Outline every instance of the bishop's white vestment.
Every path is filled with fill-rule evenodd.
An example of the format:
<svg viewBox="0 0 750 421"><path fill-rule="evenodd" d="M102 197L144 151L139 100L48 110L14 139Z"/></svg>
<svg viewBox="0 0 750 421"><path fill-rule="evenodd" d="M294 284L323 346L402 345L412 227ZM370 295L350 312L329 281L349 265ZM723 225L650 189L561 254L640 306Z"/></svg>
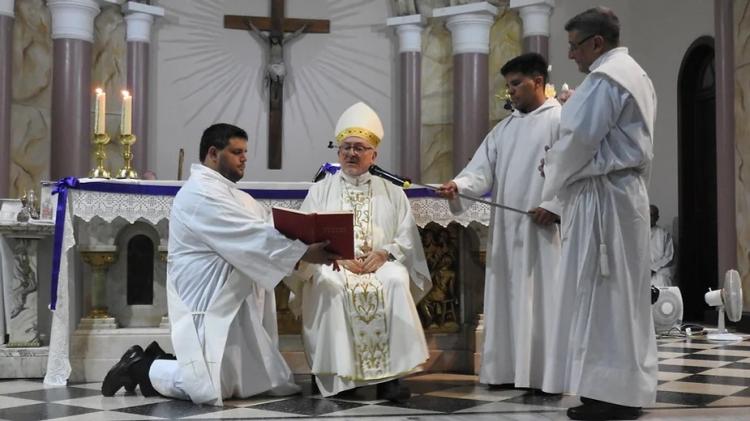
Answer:
<svg viewBox="0 0 750 421"><path fill-rule="evenodd" d="M274 229L269 211L219 173L201 164L193 164L189 179L175 196L170 217L167 274L168 303L172 342L178 361L156 360L150 369L149 376L155 389L162 395L220 406L226 397L243 398L265 392L283 394L296 391L292 373L278 350L275 303L273 289L281 279L290 274L307 249L303 243L290 240Z"/></svg>
<svg viewBox="0 0 750 421"><path fill-rule="evenodd" d="M552 376L545 376L551 390L563 385L565 392L617 404L640 407L655 402L657 379L657 355L650 300L650 215L647 188L652 160L653 133L656 110L656 95L650 80L641 67L629 56L626 48L620 47L603 54L590 67L590 73L563 107L561 115L560 138L546 154L543 200L557 197L564 202L561 229L562 248L560 264L560 274L563 287L560 322L555 341L557 360L563 359L568 362ZM572 311L572 323L567 320L566 310Z"/></svg>
<svg viewBox="0 0 750 421"><path fill-rule="evenodd" d="M373 274L357 275L343 268L338 272L327 266L302 264L290 287L296 296L289 307L302 314L304 344L308 361L322 395L328 396L356 387L388 381L419 370L428 357L425 337L415 305L432 286L420 238L407 197L401 188L367 173L352 178L340 171L312 185L300 209L305 212L328 211L352 211L354 215L355 255L359 256L370 250L387 250L394 259L387 262Z"/></svg>
<svg viewBox="0 0 750 421"><path fill-rule="evenodd" d="M651 285L659 287L668 287L672 286L672 277L674 250L672 236L667 230L655 225L651 228L650 239L651 275Z"/></svg>
<svg viewBox="0 0 750 421"><path fill-rule="evenodd" d="M517 387L542 388L545 361L545 351L549 346L557 314L556 300L560 290L557 278L557 271L560 248L558 224L542 226L533 222L530 216L492 208L484 296L484 316L485 324L480 377L480 383L493 384L513 383ZM542 202L541 197L544 180L536 169L546 150L558 137L561 105L554 99L549 99L530 113L522 113L517 110L494 127L484 140L465 169L454 180L460 193L478 196L491 192L493 201L524 210L540 207L559 215L561 205L555 200ZM450 201L452 211L461 212L468 203L459 199Z"/></svg>

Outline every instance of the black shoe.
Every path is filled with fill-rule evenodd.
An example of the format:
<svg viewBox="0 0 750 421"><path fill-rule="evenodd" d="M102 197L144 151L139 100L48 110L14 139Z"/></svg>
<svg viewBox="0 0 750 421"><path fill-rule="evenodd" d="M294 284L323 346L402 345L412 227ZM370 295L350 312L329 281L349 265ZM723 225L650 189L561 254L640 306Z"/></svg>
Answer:
<svg viewBox="0 0 750 421"><path fill-rule="evenodd" d="M121 387L125 386L126 390L130 392L134 391L136 382L130 375L129 368L144 358L144 350L138 345L132 346L124 353L119 362L114 365L107 373L102 384L101 391L104 396L113 396Z"/></svg>
<svg viewBox="0 0 750 421"><path fill-rule="evenodd" d="M314 395L320 394L320 391L316 381L316 378L314 374L311 374L310 376L311 388L311 394Z"/></svg>
<svg viewBox="0 0 750 421"><path fill-rule="evenodd" d="M557 397L563 395L560 393L554 393L546 392L540 389L530 389L531 394L535 396L548 397Z"/></svg>
<svg viewBox="0 0 750 421"><path fill-rule="evenodd" d="M587 398L587 402L579 406L567 409L567 415L570 419L579 420L633 420L637 419L642 415L642 411L640 407L634 407L619 405Z"/></svg>
<svg viewBox="0 0 750 421"><path fill-rule="evenodd" d="M177 358L173 354L167 353L162 349L156 341L152 341L145 350L145 354L151 358L156 359L174 360Z"/></svg>
<svg viewBox="0 0 750 421"><path fill-rule="evenodd" d="M359 387L353 387L355 388L343 390L336 394L334 397L342 399L356 399L358 396Z"/></svg>
<svg viewBox="0 0 750 421"><path fill-rule="evenodd" d="M378 399L383 399L397 403L405 403L411 396L410 390L406 387L401 385L398 379L396 379L386 382L377 384L376 394Z"/></svg>
<svg viewBox="0 0 750 421"><path fill-rule="evenodd" d="M128 367L128 371L130 376L138 385L142 395L145 397L159 396L159 394L153 387L149 377L149 371L154 359L144 354L143 358Z"/></svg>
<svg viewBox="0 0 750 421"><path fill-rule="evenodd" d="M580 401L584 404L589 404L600 403L603 401L600 401L590 398L582 396L580 396Z"/></svg>
<svg viewBox="0 0 750 421"><path fill-rule="evenodd" d="M515 384L513 383L503 383L501 384L488 384L488 390L509 390L516 389Z"/></svg>

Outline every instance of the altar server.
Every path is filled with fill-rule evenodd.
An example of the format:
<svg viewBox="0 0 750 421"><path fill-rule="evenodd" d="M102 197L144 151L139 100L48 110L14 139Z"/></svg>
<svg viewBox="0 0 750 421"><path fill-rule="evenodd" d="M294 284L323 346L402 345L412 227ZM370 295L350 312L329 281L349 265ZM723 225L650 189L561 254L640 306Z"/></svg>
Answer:
<svg viewBox="0 0 750 421"><path fill-rule="evenodd" d="M556 274L560 249L559 229L555 223L560 213L560 204L554 200L542 201L541 196L544 180L536 169L546 150L558 137L561 105L553 98L546 99L547 63L540 54L528 53L510 60L501 68L514 110L512 114L496 125L486 137L467 166L451 181L444 184L438 192L451 200L451 211L461 213L472 203L455 198L458 192L478 197L491 192L493 201L530 211L529 216L496 208L492 211L484 294L485 335L479 381L494 387L542 388L546 356L557 315L557 300L560 290Z"/></svg>

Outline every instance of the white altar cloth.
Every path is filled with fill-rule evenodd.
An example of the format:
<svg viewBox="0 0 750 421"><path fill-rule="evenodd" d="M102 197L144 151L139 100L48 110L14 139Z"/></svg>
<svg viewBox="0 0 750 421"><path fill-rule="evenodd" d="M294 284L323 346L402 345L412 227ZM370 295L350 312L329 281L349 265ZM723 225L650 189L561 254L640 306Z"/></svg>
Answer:
<svg viewBox="0 0 750 421"><path fill-rule="evenodd" d="M80 179L78 186L69 188L63 221L56 221L56 226L62 223L62 239L59 254L59 274L57 282L57 305L53 313L47 369L44 383L51 385L65 385L72 372L69 357L71 335L75 327L76 320L71 320L73 316L69 305L71 296L77 293L75 282L70 282L75 273L69 261L76 251L76 238L73 221L76 217L85 222L89 222L96 216L109 223L119 216L131 223L141 220L155 225L164 219L168 220L174 195L181 185L182 181L120 180ZM447 201L436 197L426 188L414 188L405 191L409 197L416 222L421 228L431 222L444 226L454 221L464 226L475 221L487 227L490 217L490 206L477 202L461 216L455 216L450 213ZM277 206L298 209L312 182L239 182L238 186L269 207Z"/></svg>

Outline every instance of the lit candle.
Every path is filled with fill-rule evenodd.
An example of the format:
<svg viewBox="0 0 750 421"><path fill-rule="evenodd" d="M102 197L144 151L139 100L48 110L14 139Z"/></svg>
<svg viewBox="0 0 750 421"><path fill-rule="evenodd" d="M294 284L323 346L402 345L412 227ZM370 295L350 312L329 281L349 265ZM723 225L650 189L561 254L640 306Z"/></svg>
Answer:
<svg viewBox="0 0 750 421"><path fill-rule="evenodd" d="M130 96L129 92L125 90L122 91L123 99L122 107L121 124L121 135L130 135L132 131L132 96Z"/></svg>
<svg viewBox="0 0 750 421"><path fill-rule="evenodd" d="M96 94L94 125L94 134L105 134L106 104L106 95L100 87L95 90Z"/></svg>

